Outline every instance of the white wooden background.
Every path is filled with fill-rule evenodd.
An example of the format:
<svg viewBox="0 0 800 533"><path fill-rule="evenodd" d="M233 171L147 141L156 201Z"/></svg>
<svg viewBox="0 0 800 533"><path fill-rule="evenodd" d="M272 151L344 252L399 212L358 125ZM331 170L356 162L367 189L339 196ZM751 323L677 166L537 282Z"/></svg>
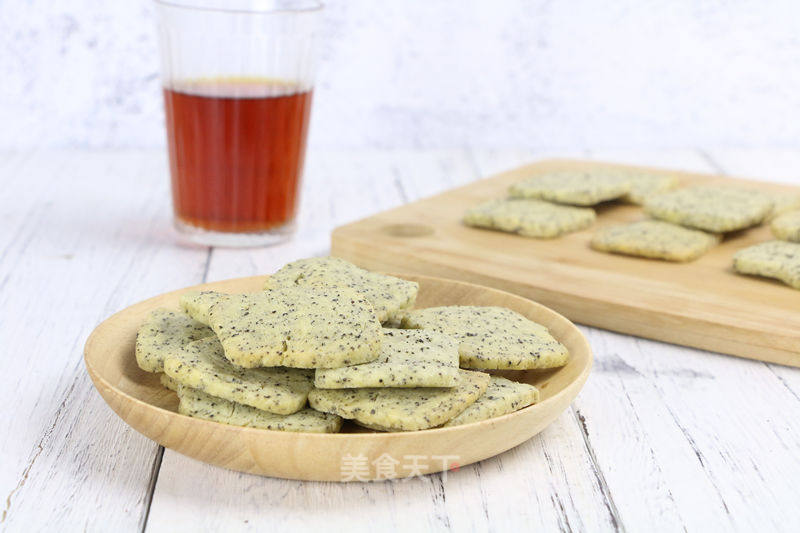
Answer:
<svg viewBox="0 0 800 533"><path fill-rule="evenodd" d="M319 44L319 66L310 143L323 148L496 146L592 147L793 146L800 137L800 3L795 0L560 0L401 0L325 0ZM0 9L0 122L17 126L0 128L0 147L156 147L165 144L153 0L105 1L1 0ZM236 4L270 4L264 0L236 0ZM213 0L213 4L233 4L233 0Z"/></svg>
<svg viewBox="0 0 800 533"><path fill-rule="evenodd" d="M295 258L326 253L332 227L532 159L550 155L572 155L800 182L800 151L702 151L538 153L519 151L313 151L310 158L299 234L290 244L248 251L176 245L170 226L165 154L160 151L43 151L5 153L0 160L0 381L0 529L11 531L61 530L170 532L214 530L371 531L397 530L474 531L627 530L631 531L796 530L800 527L800 370L583 328L595 350L596 364L588 383L572 407L539 436L502 455L447 475L369 484L342 484L288 481L250 476L208 466L164 449L130 429L112 413L92 387L82 362L82 344L100 320L128 305L161 292L202 282L269 272Z"/></svg>

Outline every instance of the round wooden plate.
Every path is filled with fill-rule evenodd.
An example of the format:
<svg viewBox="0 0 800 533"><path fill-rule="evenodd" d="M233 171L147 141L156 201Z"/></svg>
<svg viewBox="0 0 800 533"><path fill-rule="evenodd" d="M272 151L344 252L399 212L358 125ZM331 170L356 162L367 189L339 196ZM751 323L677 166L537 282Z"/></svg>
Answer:
<svg viewBox="0 0 800 533"><path fill-rule="evenodd" d="M176 394L161 387L158 375L141 371L134 360L135 335L148 312L157 307L177 308L179 297L186 289L167 293L136 304L112 316L98 326L88 338L85 348L85 365L98 391L113 410L134 429L164 446L201 461L242 472L292 479L338 481L382 479L389 475L403 477L460 467L498 454L520 444L540 432L569 406L587 379L592 363L591 349L582 333L567 319L544 306L506 292L466 283L430 277L399 275L420 284L417 307L452 305L504 306L547 326L553 335L568 348L571 356L567 366L549 371L510 371L497 373L538 386L541 393L540 403L501 417L461 426L413 432L366 432L347 422L340 434L293 433L239 427L201 420L178 414ZM259 276L206 284L191 288L234 293L260 291L266 277Z"/></svg>

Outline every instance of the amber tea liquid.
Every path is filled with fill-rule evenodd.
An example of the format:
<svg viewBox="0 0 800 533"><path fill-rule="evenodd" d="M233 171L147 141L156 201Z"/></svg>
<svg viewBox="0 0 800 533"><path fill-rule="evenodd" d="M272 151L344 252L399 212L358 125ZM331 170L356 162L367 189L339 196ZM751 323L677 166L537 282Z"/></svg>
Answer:
<svg viewBox="0 0 800 533"><path fill-rule="evenodd" d="M180 84L164 89L165 106L174 210L179 222L209 231L246 233L272 230L290 224L296 213L303 166L312 91L285 82L263 79L217 80Z"/></svg>

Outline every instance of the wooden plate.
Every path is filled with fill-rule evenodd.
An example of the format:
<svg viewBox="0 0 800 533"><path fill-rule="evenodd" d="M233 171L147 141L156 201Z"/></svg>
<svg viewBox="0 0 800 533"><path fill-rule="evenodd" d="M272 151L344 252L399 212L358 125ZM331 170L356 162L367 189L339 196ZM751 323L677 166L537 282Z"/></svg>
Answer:
<svg viewBox="0 0 800 533"><path fill-rule="evenodd" d="M540 387L542 399L540 403L502 417L461 426L413 432L381 433L361 430L347 423L340 434L303 434L237 427L192 418L177 413L177 396L160 385L158 375L139 370L134 357L135 334L148 312L157 307L177 308L179 297L186 289L167 293L136 304L112 316L98 326L88 338L85 348L85 365L98 391L113 410L134 429L164 446L204 462L243 472L292 479L338 481L380 479L392 470L399 477L440 471L465 465L493 456L516 446L540 432L569 406L587 379L592 363L591 350L584 336L570 321L546 307L509 293L466 283L430 277L399 275L420 283L418 307L449 305L490 305L507 307L547 326L553 335L570 349L571 357L567 366L555 370L507 372L503 374ZM266 277L260 276L212 283L190 288L228 292L250 292L260 290Z"/></svg>

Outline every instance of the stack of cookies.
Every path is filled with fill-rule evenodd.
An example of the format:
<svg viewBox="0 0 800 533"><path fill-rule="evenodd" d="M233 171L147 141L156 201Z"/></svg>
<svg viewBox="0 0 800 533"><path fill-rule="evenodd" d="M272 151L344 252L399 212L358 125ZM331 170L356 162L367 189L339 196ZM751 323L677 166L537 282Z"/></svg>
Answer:
<svg viewBox="0 0 800 533"><path fill-rule="evenodd" d="M551 368L566 364L568 351L541 326L508 309L492 307L449 307L413 309L419 285L413 282L367 271L337 258L313 258L290 263L268 279L264 291L250 294L190 292L181 296L182 311L159 309L152 312L137 335L136 358L142 370L162 373L162 383L178 393L181 414L228 424L284 431L338 432L344 419L378 431L412 431L479 421L521 409L539 400L536 387L487 374L481 370Z"/></svg>

